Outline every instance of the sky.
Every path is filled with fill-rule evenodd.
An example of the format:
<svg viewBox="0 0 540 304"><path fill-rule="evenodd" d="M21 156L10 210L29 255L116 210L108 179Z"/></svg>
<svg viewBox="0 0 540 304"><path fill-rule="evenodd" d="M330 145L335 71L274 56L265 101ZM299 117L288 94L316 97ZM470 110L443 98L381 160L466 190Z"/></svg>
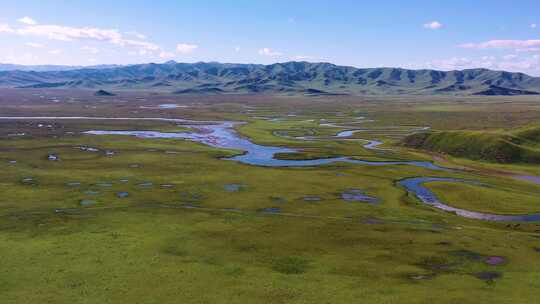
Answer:
<svg viewBox="0 0 540 304"><path fill-rule="evenodd" d="M289 61L328 62L359 67L382 67L425 68L446 70L476 68L515 71L540 76L540 2L536 0L503 1L497 0L396 0L374 1L352 0L212 0L146 0L91 0L22 0L14 1L0 0L0 63L73 65L128 64L169 61L188 62L209 61L266 64Z"/></svg>

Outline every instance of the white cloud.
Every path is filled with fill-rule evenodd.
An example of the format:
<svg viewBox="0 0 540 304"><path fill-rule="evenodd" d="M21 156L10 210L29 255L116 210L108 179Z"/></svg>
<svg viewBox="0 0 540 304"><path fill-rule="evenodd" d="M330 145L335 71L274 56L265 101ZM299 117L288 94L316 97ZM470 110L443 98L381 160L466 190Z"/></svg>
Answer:
<svg viewBox="0 0 540 304"><path fill-rule="evenodd" d="M164 51L160 53L159 56L159 57L164 59L169 58L171 58L175 56L174 53Z"/></svg>
<svg viewBox="0 0 540 304"><path fill-rule="evenodd" d="M90 53L95 54L99 53L101 51L98 48L94 47L86 46L84 46L80 48L82 51L86 51Z"/></svg>
<svg viewBox="0 0 540 304"><path fill-rule="evenodd" d="M439 29L443 27L443 23L442 25L439 21L433 21L426 23L422 26L425 28L435 30Z"/></svg>
<svg viewBox="0 0 540 304"><path fill-rule="evenodd" d="M87 39L91 40L104 41L121 46L131 46L140 47L149 50L158 50L159 46L149 42L127 39L122 36L117 30L111 29L104 29L88 27L79 28L54 25L37 25L35 26L28 26L17 30L17 34L25 36L26 35L43 36L53 40L70 41Z"/></svg>
<svg viewBox="0 0 540 304"><path fill-rule="evenodd" d="M159 46L153 43L148 42L144 41L131 40L127 39L122 39L119 41L110 41L113 43L122 46L127 46L140 47L146 49L144 50L153 51L157 51L161 49Z"/></svg>
<svg viewBox="0 0 540 304"><path fill-rule="evenodd" d="M57 49L53 50L52 50L48 52L49 54L54 55L58 55L62 53L64 51Z"/></svg>
<svg viewBox="0 0 540 304"><path fill-rule="evenodd" d="M3 58L0 58L0 62L8 62L13 64L30 65L39 64L39 58L31 53L23 53L25 54L11 55L7 56Z"/></svg>
<svg viewBox="0 0 540 304"><path fill-rule="evenodd" d="M198 48L198 45L182 43L178 43L176 48L177 52L184 54L188 54L193 52L194 51Z"/></svg>
<svg viewBox="0 0 540 304"><path fill-rule="evenodd" d="M29 42L28 42L24 44L26 45L26 46L34 48L43 48L46 46L44 45L39 43Z"/></svg>
<svg viewBox="0 0 540 304"><path fill-rule="evenodd" d="M125 34L134 36L135 37L142 40L146 40L147 38L147 36L143 34L139 33L135 31L127 31L129 32L125 32Z"/></svg>
<svg viewBox="0 0 540 304"><path fill-rule="evenodd" d="M105 42L124 47L133 47L150 51L159 51L161 48L157 45L147 41L131 39L127 38L115 29L104 29L93 27L73 27L57 25L33 25L28 23L28 19L23 23L28 24L20 28L14 29L5 24L0 25L0 33L7 33L16 34L22 36L30 36L45 37L52 40L68 41L83 40L91 40Z"/></svg>
<svg viewBox="0 0 540 304"><path fill-rule="evenodd" d="M280 52L274 51L269 48L263 48L258 51L259 55L264 56L276 57L279 56L284 55Z"/></svg>
<svg viewBox="0 0 540 304"><path fill-rule="evenodd" d="M240 52L241 51L241 47L238 46L234 48L235 52Z"/></svg>
<svg viewBox="0 0 540 304"><path fill-rule="evenodd" d="M18 22L28 25L35 25L38 23L35 20L27 16L17 19Z"/></svg>
<svg viewBox="0 0 540 304"><path fill-rule="evenodd" d="M0 33L14 33L15 31L7 24L0 24Z"/></svg>
<svg viewBox="0 0 540 304"><path fill-rule="evenodd" d="M521 49L516 49L517 52L540 52L540 48L519 48Z"/></svg>
<svg viewBox="0 0 540 304"><path fill-rule="evenodd" d="M467 43L458 46L462 48L473 49L484 49L509 48L520 49L536 47L540 47L540 40L492 40L478 43Z"/></svg>
<svg viewBox="0 0 540 304"><path fill-rule="evenodd" d="M516 71L527 72L531 73L536 74L540 73L540 61L537 57L533 57L524 59L523 60L513 61L508 62L504 60L497 65L499 69L511 71Z"/></svg>
<svg viewBox="0 0 540 304"><path fill-rule="evenodd" d="M300 55L292 57L293 60L298 61L311 60L315 58L313 56L303 55Z"/></svg>
<svg viewBox="0 0 540 304"><path fill-rule="evenodd" d="M473 62L471 59L463 57L454 57L450 58L430 61L425 65L429 68L447 70L452 70L468 68L472 66ZM489 65L489 58L485 57L482 61Z"/></svg>
<svg viewBox="0 0 540 304"><path fill-rule="evenodd" d="M514 54L508 54L510 55L506 55L502 57L505 60L512 60L518 58L518 56Z"/></svg>
<svg viewBox="0 0 540 304"><path fill-rule="evenodd" d="M536 23L532 23L531 25L530 23L530 28L534 29L537 28L537 24Z"/></svg>
<svg viewBox="0 0 540 304"><path fill-rule="evenodd" d="M410 65L411 68L425 68L441 70L460 70L472 68L483 68L495 70L503 70L515 72L523 72L534 75L540 75L540 55L536 55L523 58L512 55L508 55L500 57L490 56L485 56L478 58L456 57L435 60L421 64Z"/></svg>

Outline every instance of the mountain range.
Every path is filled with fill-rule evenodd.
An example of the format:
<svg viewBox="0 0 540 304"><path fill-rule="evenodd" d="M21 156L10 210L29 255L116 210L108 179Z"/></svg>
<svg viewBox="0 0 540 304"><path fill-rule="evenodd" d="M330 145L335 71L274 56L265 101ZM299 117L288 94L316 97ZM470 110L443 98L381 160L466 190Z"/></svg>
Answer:
<svg viewBox="0 0 540 304"><path fill-rule="evenodd" d="M450 71L442 71L425 69L413 70L398 68L358 68L327 63L289 62L266 65L256 64L236 64L209 62L188 63L168 62L160 64L151 63L121 66L68 67L42 66L38 69L18 68L3 71L0 64L0 88L47 88L113 90L149 90L179 94L206 94L245 93L329 95L406 95L529 95L540 94L540 77L533 77L525 74L483 69L473 69Z"/></svg>

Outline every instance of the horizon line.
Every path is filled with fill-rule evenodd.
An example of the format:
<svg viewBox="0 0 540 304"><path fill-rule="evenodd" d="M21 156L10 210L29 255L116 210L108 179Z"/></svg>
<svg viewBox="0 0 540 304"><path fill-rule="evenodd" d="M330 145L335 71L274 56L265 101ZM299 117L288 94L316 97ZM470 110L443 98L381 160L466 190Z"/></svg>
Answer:
<svg viewBox="0 0 540 304"><path fill-rule="evenodd" d="M25 67L29 68L34 67L46 67L44 66L57 67L74 68L74 70L83 69L90 69L94 67L107 66L112 66L104 69L109 69L132 66L153 64L158 65L162 65L173 62L176 64L209 64L213 63L227 65L225 64L236 65L251 65L268 66L280 64L293 63L327 64L333 65L338 67L342 67L358 69L398 69L416 71L420 71L427 70L432 71L449 72L473 70L482 70L498 72L503 72L527 75L528 77L540 78L540 75L536 76L523 72L516 71L516 72L505 70L496 70L483 67L477 67L461 69L450 69L450 70L430 68L411 68L395 66L362 67L350 65L342 65L326 61L317 61L319 62L305 60L299 61L293 60L277 62L267 64L259 63L243 63L231 62L209 61L183 62L172 60L168 60L163 62L147 62L128 64L117 64L113 63L107 64L83 65L46 64L35 64L29 65L12 63L0 62L0 65L7 65ZM29 72L33 70L20 70L14 69L12 70L0 70L0 72L5 72L18 71ZM49 71L32 71L40 73Z"/></svg>

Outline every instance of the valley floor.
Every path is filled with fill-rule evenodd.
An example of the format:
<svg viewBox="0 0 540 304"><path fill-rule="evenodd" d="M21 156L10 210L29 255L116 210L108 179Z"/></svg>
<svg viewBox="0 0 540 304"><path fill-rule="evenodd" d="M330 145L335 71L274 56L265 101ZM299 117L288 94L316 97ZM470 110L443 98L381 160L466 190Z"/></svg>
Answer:
<svg viewBox="0 0 540 304"><path fill-rule="evenodd" d="M234 127L240 136L262 146L285 147L299 151L275 155L282 160L298 160L341 157L370 161L426 161L453 170L440 170L408 165L374 166L343 162L303 167L262 167L224 159L243 152L175 138L141 138L130 136L98 136L81 133L90 130L139 130L170 133L193 131L196 127L169 121L144 120L38 119L0 120L0 244L1 259L0 294L3 303L531 303L540 292L540 222L501 222L470 219L426 205L398 183L411 177L441 177L472 181L478 184L439 182L425 184L440 200L451 206L477 212L505 215L540 214L540 185L533 179L519 179L515 176L540 176L540 166L531 164L494 164L425 153L403 147L399 143L407 134L428 130L498 130L524 126L540 122L540 101L537 97L477 98L410 97L394 98L230 96L166 96L130 92L111 97L96 97L84 91L28 90L2 90L0 96L0 117L144 117L247 122ZM340 131L357 130L342 137L335 137ZM381 141L382 145L365 145L372 140Z"/></svg>

